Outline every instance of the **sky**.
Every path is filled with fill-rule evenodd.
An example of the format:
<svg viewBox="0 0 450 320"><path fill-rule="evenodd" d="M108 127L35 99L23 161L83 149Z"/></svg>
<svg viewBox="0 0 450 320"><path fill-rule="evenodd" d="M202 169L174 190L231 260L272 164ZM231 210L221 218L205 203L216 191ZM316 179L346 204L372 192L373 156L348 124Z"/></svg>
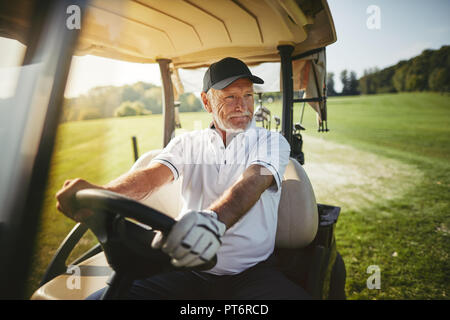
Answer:
<svg viewBox="0 0 450 320"><path fill-rule="evenodd" d="M448 17L450 10L450 0L357 0L328 0L329 5L335 25L337 36L337 42L327 47L327 65L328 72L334 72L336 88L340 89L339 73L344 69L353 70L357 73L358 77L362 76L365 69L376 67L380 69L396 64L398 61L408 59L418 55L425 49L438 49L443 45L450 45L450 21ZM369 29L366 21L372 22L373 11L366 12L370 5L376 5L379 9L379 29L373 28Z"/></svg>
<svg viewBox="0 0 450 320"><path fill-rule="evenodd" d="M377 67L381 69L395 64L401 60L408 59L420 54L425 48L438 49L443 45L450 45L450 21L447 16L450 11L450 0L443 0L328 0L337 33L337 42L327 47L327 70L335 74L336 91L340 91L342 87L339 80L339 73L344 69L356 71L358 77L362 76L365 69ZM73 97L85 93L91 88L97 86L132 84L138 81L146 81L157 85L161 84L159 68L157 64L137 64L90 56L74 57L65 94L66 97ZM8 50L0 50L0 70L3 75L8 74L1 61L5 61L4 56ZM0 47L5 48L13 45L0 39ZM2 89L2 79L0 79L0 96ZM202 72L198 73L200 81ZM19 45L18 50L23 50Z"/></svg>

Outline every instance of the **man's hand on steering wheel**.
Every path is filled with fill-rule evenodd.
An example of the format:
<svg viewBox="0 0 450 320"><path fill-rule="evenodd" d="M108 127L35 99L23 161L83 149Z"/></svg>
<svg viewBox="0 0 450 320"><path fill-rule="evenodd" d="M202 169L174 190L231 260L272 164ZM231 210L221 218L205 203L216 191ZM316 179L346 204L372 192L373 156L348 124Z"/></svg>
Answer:
<svg viewBox="0 0 450 320"><path fill-rule="evenodd" d="M221 238L226 230L226 225L217 219L217 214L210 211L196 211L192 210L187 213L175 224L167 237L163 237L162 233L157 233L152 243L152 247L156 249L161 248L163 252L172 257L172 264L177 267L193 267L204 263L209 260L215 255L221 244Z"/></svg>
<svg viewBox="0 0 450 320"><path fill-rule="evenodd" d="M82 221L93 214L93 211L86 208L77 208L75 205L75 194L79 191L85 189L104 189L101 187L90 183L85 180L77 178L72 180L66 180L62 188L56 193L56 197L57 201L56 208L65 215L70 218L78 222Z"/></svg>

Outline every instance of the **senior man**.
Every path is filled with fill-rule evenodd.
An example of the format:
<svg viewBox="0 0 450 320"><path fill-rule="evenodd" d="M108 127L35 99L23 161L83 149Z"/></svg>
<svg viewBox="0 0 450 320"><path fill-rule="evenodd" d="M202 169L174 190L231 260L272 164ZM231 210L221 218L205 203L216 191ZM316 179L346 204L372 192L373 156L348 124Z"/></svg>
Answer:
<svg viewBox="0 0 450 320"><path fill-rule="evenodd" d="M143 280L136 280L125 298L138 299L305 299L310 298L302 288L285 277L277 268L273 254L277 224L277 214L280 198L282 177L289 159L290 147L282 135L255 126L253 119L254 99L253 83L263 83L262 79L252 74L244 62L235 58L225 58L209 66L204 76L201 98L205 108L212 116L212 122L208 129L194 131L175 137L146 168L130 172L103 186L94 185L82 179L68 180L57 194L57 209L77 221L81 221L92 212L86 209L76 211L69 205L76 191L86 188L100 188L123 194L139 201L165 184L182 177L182 194L185 204L179 219L167 237L157 234L152 243L152 248L159 248L170 256L175 267L195 267L217 255L217 264L208 271L180 270L159 274ZM89 298L98 298L102 295L100 290Z"/></svg>

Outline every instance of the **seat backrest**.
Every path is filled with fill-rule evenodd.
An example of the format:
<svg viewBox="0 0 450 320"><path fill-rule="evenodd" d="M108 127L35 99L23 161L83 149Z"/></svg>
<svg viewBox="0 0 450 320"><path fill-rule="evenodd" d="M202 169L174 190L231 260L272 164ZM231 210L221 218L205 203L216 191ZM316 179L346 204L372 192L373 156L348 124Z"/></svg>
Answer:
<svg viewBox="0 0 450 320"><path fill-rule="evenodd" d="M291 158L286 168L282 183L282 189L280 202L278 212L278 221L276 239L276 246L280 248L299 248L304 247L311 243L315 237L318 227L318 211L313 189L304 169L295 159ZM181 196L181 178L169 184L165 185L149 196L140 201L141 202L174 218L176 218L183 206L183 200ZM132 170L146 167L155 156L159 154L162 150L152 150L142 155L136 162L131 169Z"/></svg>
<svg viewBox="0 0 450 320"><path fill-rule="evenodd" d="M276 238L276 247L281 248L303 248L310 244L315 238L318 228L318 222L319 218L317 205L313 189L309 179L303 167L295 159L291 158L287 166L283 177L282 186L281 197L278 210L278 220Z"/></svg>

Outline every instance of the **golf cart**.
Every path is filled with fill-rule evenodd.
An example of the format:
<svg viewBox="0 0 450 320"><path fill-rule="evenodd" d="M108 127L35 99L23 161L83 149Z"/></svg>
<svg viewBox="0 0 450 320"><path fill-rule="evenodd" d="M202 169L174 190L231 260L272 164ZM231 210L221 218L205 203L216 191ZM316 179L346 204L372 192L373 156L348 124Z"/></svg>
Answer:
<svg viewBox="0 0 450 320"><path fill-rule="evenodd" d="M279 261L279 267L289 278L298 283L315 299L345 299L345 265L336 248L334 233L340 208L323 204L317 204L311 184L303 167L301 124L293 124L293 103L308 103L317 111L319 131L327 131L325 72L325 47L337 40L330 12L326 0L283 0L145 1L131 0L115 1L97 0L92 2L82 1L17 1L4 7L0 13L0 34L26 44L27 48L18 81L20 91L0 105L13 105L17 111L14 127L5 122L1 124L10 139L0 171L8 179L2 180L0 233L1 255L0 260L1 298L22 298L23 284L18 284L26 275L30 267L30 257L35 238L44 189L52 153L65 85L72 55L93 55L126 61L159 64L163 87L164 147L174 137L176 125L175 116L175 97L183 91L178 70L202 68L228 55L238 58L252 66L268 63L280 63L282 100L281 132L291 146L291 158L283 178L279 209L275 253ZM169 232L182 206L181 183L177 180L139 202L114 193L97 190L84 190L77 193L76 202L81 207L88 207L96 212L93 216L76 225L59 247L32 299L83 299L99 289L108 286L102 298L113 299L121 297L133 280L174 269L166 255L149 247L155 231ZM75 246L89 228L97 238L99 243L68 264L67 259ZM146 166L161 150L151 150L140 157L130 170ZM66 27L69 14L81 13L81 29ZM215 263L214 259L195 269L204 270L211 268ZM294 99L294 90L303 90L303 98ZM77 290L69 287L73 280L78 281ZM261 108L266 118L272 115Z"/></svg>

